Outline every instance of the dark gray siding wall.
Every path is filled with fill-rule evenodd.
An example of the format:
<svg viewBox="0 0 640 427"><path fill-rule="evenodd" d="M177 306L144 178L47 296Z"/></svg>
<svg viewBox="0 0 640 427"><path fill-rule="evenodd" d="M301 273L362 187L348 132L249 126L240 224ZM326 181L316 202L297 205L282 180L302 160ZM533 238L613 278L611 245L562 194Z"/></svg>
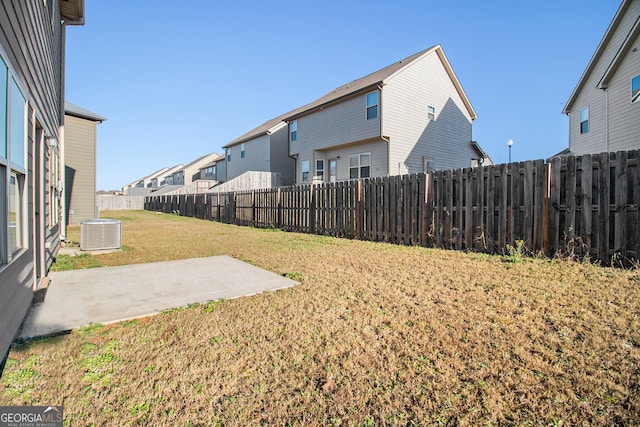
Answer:
<svg viewBox="0 0 640 427"><path fill-rule="evenodd" d="M270 139L271 148L270 153L271 158L270 162L271 166L271 172L279 172L281 175L281 181L282 185L292 185L296 182L294 178L295 172L295 160L289 156L288 143L288 127L286 126L271 134Z"/></svg>
<svg viewBox="0 0 640 427"><path fill-rule="evenodd" d="M53 7L46 7L43 1L29 0L3 0L0 4L0 54L23 92L33 113L30 118L29 127L27 186L24 197L32 203L34 186L33 170L34 136L33 128L36 121L41 125L46 135L58 137L58 129L62 122L63 100L63 70L62 45L64 38L57 0L50 3ZM35 206L31 203L28 207L28 247L16 256L10 264L0 266L0 359L5 355L30 305L34 283L33 225L34 211L49 212L48 206ZM52 252L59 244L59 230L57 225L52 227L46 226L45 234L51 249L47 255L47 266L51 262ZM49 186L46 172L43 189ZM47 224L51 224L51 219L47 218ZM43 164L47 164L46 157ZM49 199L46 194L44 200Z"/></svg>
<svg viewBox="0 0 640 427"><path fill-rule="evenodd" d="M67 215L67 224L76 224L95 217L96 195L96 122L68 115L65 118L65 191Z"/></svg>

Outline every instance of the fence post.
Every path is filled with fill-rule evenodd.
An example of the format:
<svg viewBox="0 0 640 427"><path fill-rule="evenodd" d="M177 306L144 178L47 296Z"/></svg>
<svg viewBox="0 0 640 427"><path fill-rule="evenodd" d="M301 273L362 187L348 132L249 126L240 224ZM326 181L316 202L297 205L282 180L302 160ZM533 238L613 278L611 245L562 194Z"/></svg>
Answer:
<svg viewBox="0 0 640 427"><path fill-rule="evenodd" d="M362 180L357 180L356 195L356 216L355 220L356 224L356 238L362 241L363 237L363 218L362 195Z"/></svg>

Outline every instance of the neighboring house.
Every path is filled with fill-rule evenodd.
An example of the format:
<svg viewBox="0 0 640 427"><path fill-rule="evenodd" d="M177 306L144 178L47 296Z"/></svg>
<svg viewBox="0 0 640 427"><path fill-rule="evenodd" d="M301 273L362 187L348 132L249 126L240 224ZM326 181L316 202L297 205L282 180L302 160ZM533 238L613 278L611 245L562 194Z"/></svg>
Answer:
<svg viewBox="0 0 640 427"><path fill-rule="evenodd" d="M214 159L210 162L204 165L200 169L201 173L200 178L204 180L211 180L215 181L222 182L226 180L225 156L223 155Z"/></svg>
<svg viewBox="0 0 640 427"><path fill-rule="evenodd" d="M0 6L0 143L0 361L4 358L32 302L33 292L41 286L60 244L61 226L63 219L64 188L62 171L64 147L64 45L66 26L84 24L84 0L47 1L3 0Z"/></svg>
<svg viewBox="0 0 640 427"><path fill-rule="evenodd" d="M583 74L565 106L563 113L569 115L569 149L572 154L578 155L625 150L640 149L640 0L624 0L618 10Z"/></svg>
<svg viewBox="0 0 640 427"><path fill-rule="evenodd" d="M69 102L65 102L65 182L64 186L65 192L65 225L77 224L96 217L96 142L97 124L101 123L106 119Z"/></svg>
<svg viewBox="0 0 640 427"><path fill-rule="evenodd" d="M183 164L179 164L169 168L164 168L164 171L156 175L151 178L150 183L150 188L154 189L159 188L167 184L167 178L173 175L177 171L183 168L184 166Z"/></svg>
<svg viewBox="0 0 640 427"><path fill-rule="evenodd" d="M284 115L266 122L232 141L224 146L226 161L226 180L228 181L250 171L265 172L276 172L281 174L281 181L283 185L290 185L294 183L294 174L295 162L293 158L289 157L287 124L283 121Z"/></svg>
<svg viewBox="0 0 640 427"><path fill-rule="evenodd" d="M307 183L425 172L440 169L467 167L481 163L484 154L477 144L472 142L472 122L477 116L441 47L436 45L369 75L340 87L305 106L290 113L282 119L288 123L289 155L296 159L296 183ZM235 159L232 152L231 164Z"/></svg>
<svg viewBox="0 0 640 427"><path fill-rule="evenodd" d="M221 156L215 152L210 154L206 155L199 158L173 173L170 177L167 178L167 184L172 185L184 185L182 186L190 185L192 182L200 179L200 168L214 159L218 158Z"/></svg>

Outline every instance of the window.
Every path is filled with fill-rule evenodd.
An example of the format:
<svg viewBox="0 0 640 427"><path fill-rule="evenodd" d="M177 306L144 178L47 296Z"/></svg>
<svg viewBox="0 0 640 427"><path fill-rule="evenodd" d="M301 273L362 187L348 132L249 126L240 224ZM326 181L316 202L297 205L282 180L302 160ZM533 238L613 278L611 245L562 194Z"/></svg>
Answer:
<svg viewBox="0 0 640 427"><path fill-rule="evenodd" d="M9 254L12 255L23 247L22 241L23 217L22 210L23 176L11 171L9 179Z"/></svg>
<svg viewBox="0 0 640 427"><path fill-rule="evenodd" d="M316 160L316 178L320 181L324 181L324 160Z"/></svg>
<svg viewBox="0 0 640 427"><path fill-rule="evenodd" d="M432 121L435 121L435 115L436 111L435 107L431 106L428 106L428 119Z"/></svg>
<svg viewBox="0 0 640 427"><path fill-rule="evenodd" d="M16 166L25 169L26 157L25 131L26 123L26 102L24 97L20 91L14 79L11 78L10 104L9 133L10 153L9 160Z"/></svg>
<svg viewBox="0 0 640 427"><path fill-rule="evenodd" d="M362 154L350 155L349 158L349 165L350 179L366 178L370 178L371 158L371 153L360 153Z"/></svg>
<svg viewBox="0 0 640 427"><path fill-rule="evenodd" d="M423 157L423 172L426 173L430 173L434 171L435 169L434 164L434 160L431 158L427 157Z"/></svg>
<svg viewBox="0 0 640 427"><path fill-rule="evenodd" d="M366 99L366 110L367 120L374 119L378 117L378 91L367 94Z"/></svg>
<svg viewBox="0 0 640 427"><path fill-rule="evenodd" d="M290 123L290 141L296 141L297 139L297 120L295 120Z"/></svg>
<svg viewBox="0 0 640 427"><path fill-rule="evenodd" d="M302 179L303 181L307 181L309 177L309 162L310 161L307 160L303 161L301 166L302 174Z"/></svg>
<svg viewBox="0 0 640 427"><path fill-rule="evenodd" d="M5 135L6 135L7 121L6 123L7 113L7 106L6 102L7 96L7 68L4 62L0 58L0 100L3 102L0 102L0 158L7 158L7 143Z"/></svg>
<svg viewBox="0 0 640 427"><path fill-rule="evenodd" d="M587 108L580 110L580 133L583 134L588 132L589 130L589 109L587 106Z"/></svg>
<svg viewBox="0 0 640 427"><path fill-rule="evenodd" d="M634 103L639 101L640 99L640 75L637 76L631 79L631 102Z"/></svg>
<svg viewBox="0 0 640 427"><path fill-rule="evenodd" d="M227 162L230 162L231 160L231 152L230 148L227 148L225 149L226 153L226 158Z"/></svg>
<svg viewBox="0 0 640 427"><path fill-rule="evenodd" d="M241 145L241 158L245 158L245 145L243 142Z"/></svg>

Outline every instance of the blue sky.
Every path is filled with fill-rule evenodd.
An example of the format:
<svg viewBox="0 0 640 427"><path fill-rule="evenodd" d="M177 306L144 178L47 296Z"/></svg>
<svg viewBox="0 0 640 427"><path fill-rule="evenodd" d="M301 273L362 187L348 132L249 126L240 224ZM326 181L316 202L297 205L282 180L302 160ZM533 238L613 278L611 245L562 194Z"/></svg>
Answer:
<svg viewBox="0 0 640 427"><path fill-rule="evenodd" d="M432 0L395 1L327 0L321 2L273 1L216 2L208 0L181 2L132 0L125 2L85 0L86 25L67 28L66 99L109 119L98 126L97 189L113 190L163 167L191 161L210 152L222 152L220 147L265 121L307 103L337 87L375 71L433 45L441 45L479 117L473 124L473 136L498 164L508 160L507 140L513 138L512 160L544 159L568 146L568 118L560 113L618 8L620 0L544 1L531 2L459 0L451 3Z"/></svg>

